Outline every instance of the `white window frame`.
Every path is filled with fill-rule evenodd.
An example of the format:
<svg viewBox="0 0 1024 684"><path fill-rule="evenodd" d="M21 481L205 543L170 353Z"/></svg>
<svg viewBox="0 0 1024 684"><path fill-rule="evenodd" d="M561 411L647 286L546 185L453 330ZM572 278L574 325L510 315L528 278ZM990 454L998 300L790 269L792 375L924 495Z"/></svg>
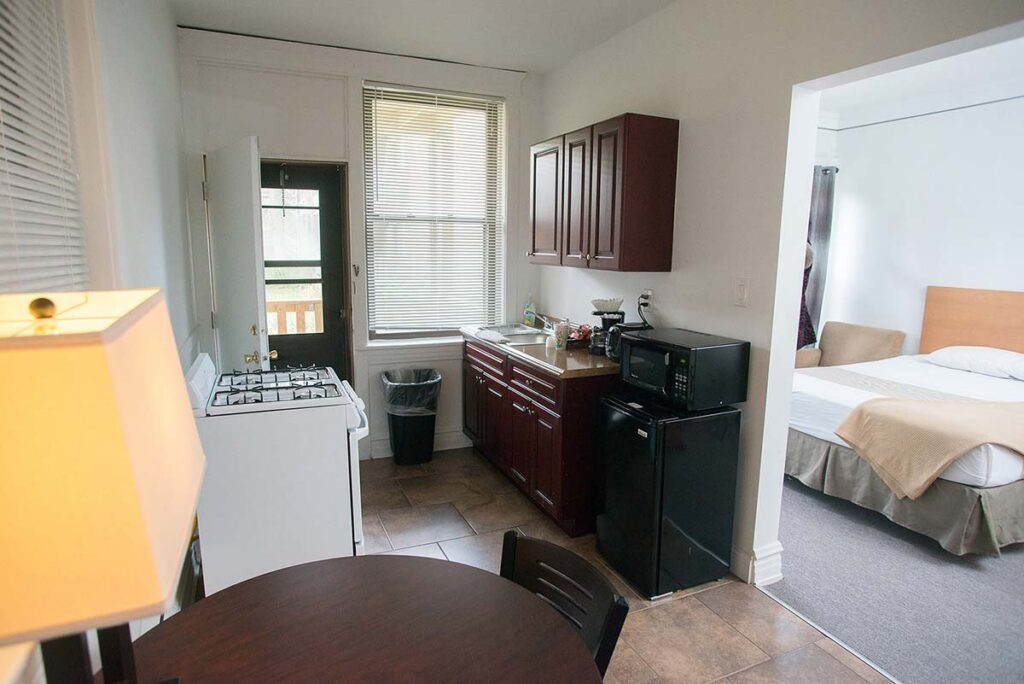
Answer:
<svg viewBox="0 0 1024 684"><path fill-rule="evenodd" d="M447 337L457 334L459 325L446 325L436 327L376 328L374 322L373 224L385 220L385 215L374 213L374 147L371 139L374 123L368 103L377 97L386 97L385 92L400 100L405 94L412 100L424 97L455 105L461 99L479 106L496 105L493 135L497 146L490 164L496 172L494 205L488 204L482 223L495 232L491 239L485 239L484 279L491 281L491 301L486 305L485 320L466 321L460 325L474 323L482 324L502 322L505 318L508 274L507 254L508 176L507 156L508 136L508 118L505 98L499 97L366 81L362 87L362 108L364 175L364 207L363 216L365 229L367 274L366 283L366 307L368 341L380 343ZM415 220L427 222L430 218L425 215Z"/></svg>

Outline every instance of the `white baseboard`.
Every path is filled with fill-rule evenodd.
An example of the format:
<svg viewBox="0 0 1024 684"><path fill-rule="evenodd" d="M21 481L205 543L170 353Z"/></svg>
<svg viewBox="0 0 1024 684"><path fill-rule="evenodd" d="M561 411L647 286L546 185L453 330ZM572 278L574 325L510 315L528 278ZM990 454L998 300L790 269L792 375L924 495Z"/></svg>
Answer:
<svg viewBox="0 0 1024 684"><path fill-rule="evenodd" d="M759 587L766 586L783 579L781 561L783 548L780 542L777 541L755 549L751 552L733 548L732 572L744 580Z"/></svg>
<svg viewBox="0 0 1024 684"><path fill-rule="evenodd" d="M435 431L434 451L441 451L467 447L472 445L471 441L464 434L460 428L451 428L444 430ZM360 460L384 458L390 458L392 454L389 437L386 436L371 438L369 448L360 450Z"/></svg>

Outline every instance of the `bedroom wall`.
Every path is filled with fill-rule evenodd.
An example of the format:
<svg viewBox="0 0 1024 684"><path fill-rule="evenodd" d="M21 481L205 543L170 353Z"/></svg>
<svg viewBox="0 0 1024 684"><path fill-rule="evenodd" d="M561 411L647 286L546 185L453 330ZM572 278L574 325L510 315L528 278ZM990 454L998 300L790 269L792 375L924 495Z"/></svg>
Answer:
<svg viewBox="0 0 1024 684"><path fill-rule="evenodd" d="M903 353L917 353L926 287L932 285L993 289L1024 290L1024 273L1019 262L1024 251L1024 166L1024 90L1019 90L1016 99L837 132L836 136L837 175L832 240L822 318L901 330L908 333Z"/></svg>
<svg viewBox="0 0 1024 684"><path fill-rule="evenodd" d="M545 76L543 83L540 126L529 139L538 141L628 111L680 118L681 123L672 272L663 274L607 273L550 266L540 267L540 309L590 322L591 297L616 294L633 301L642 288L654 288L653 318L656 325L689 327L752 341L750 387L744 410L733 570L742 577L766 583L780 578L781 550L777 536L795 332L802 250L797 236L779 252L790 116L808 112L791 110L794 85L924 48L1023 18L1024 8L1019 2L962 2L947 0L844 2L693 2L680 0ZM734 306L734 282L741 277L750 279L749 307ZM816 95L801 104L816 118ZM794 212L800 202L795 195L786 204ZM811 175L808 169L804 197L809 197ZM813 138L807 146L808 162L813 159Z"/></svg>

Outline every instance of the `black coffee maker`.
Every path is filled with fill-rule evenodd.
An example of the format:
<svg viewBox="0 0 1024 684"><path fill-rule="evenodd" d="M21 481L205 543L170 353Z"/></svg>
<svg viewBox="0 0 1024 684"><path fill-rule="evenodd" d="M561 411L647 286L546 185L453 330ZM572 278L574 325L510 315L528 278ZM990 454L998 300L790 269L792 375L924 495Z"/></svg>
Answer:
<svg viewBox="0 0 1024 684"><path fill-rule="evenodd" d="M605 344L605 353L608 358L617 360L619 357L621 334L624 332L648 329L650 327L646 322L628 323L621 322L616 324L607 332Z"/></svg>
<svg viewBox="0 0 1024 684"><path fill-rule="evenodd" d="M593 315L600 317L601 323L599 328L594 328L591 333L589 351L593 355L602 355L606 354L606 342L609 331L616 325L621 323L624 319L625 315L623 311L612 312L598 311L593 311Z"/></svg>

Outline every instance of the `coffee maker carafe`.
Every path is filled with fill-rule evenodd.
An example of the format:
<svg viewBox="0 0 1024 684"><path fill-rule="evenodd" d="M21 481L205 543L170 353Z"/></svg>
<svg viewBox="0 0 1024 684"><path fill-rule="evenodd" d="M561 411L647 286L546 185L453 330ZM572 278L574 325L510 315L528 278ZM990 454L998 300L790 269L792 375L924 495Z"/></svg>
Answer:
<svg viewBox="0 0 1024 684"><path fill-rule="evenodd" d="M589 352L593 355L606 355L606 343L609 332L612 328L623 321L625 317L624 312L620 311L612 312L598 311L594 311L593 315L600 317L601 323L600 328L594 328L591 334Z"/></svg>

